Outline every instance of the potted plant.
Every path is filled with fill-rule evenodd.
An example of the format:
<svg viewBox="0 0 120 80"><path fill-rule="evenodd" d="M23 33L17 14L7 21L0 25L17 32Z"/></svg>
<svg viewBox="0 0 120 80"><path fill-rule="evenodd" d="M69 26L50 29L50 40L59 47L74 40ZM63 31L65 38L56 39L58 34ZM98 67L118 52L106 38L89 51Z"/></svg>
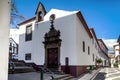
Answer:
<svg viewBox="0 0 120 80"><path fill-rule="evenodd" d="M118 68L118 61L115 61L114 66L114 68Z"/></svg>
<svg viewBox="0 0 120 80"><path fill-rule="evenodd" d="M102 59L96 59L96 63L98 64L98 67L100 67L100 64L103 62Z"/></svg>

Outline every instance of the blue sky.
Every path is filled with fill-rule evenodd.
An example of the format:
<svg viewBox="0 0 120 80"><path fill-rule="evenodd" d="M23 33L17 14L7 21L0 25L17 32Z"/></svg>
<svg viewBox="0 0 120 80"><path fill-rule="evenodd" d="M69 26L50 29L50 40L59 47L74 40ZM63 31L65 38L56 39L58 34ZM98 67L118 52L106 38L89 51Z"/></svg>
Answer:
<svg viewBox="0 0 120 80"><path fill-rule="evenodd" d="M90 28L93 27L95 30L96 34L98 38L111 39L117 39L119 34L120 34L120 0L14 0L16 3L19 13L23 15L28 19L34 16L35 14L36 9L39 2L39 1L43 3L48 13L51 8L55 8L65 10L72 11L76 10L80 10L82 13L87 23Z"/></svg>

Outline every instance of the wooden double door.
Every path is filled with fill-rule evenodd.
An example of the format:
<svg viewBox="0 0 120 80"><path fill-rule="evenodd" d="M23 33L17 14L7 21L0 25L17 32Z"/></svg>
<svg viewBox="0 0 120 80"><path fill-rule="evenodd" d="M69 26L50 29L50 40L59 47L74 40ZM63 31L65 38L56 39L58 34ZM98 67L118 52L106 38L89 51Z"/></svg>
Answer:
<svg viewBox="0 0 120 80"><path fill-rule="evenodd" d="M48 48L47 51L47 68L54 68L58 69L58 65L59 67L58 63L59 59L58 61L59 58L58 53L58 48Z"/></svg>

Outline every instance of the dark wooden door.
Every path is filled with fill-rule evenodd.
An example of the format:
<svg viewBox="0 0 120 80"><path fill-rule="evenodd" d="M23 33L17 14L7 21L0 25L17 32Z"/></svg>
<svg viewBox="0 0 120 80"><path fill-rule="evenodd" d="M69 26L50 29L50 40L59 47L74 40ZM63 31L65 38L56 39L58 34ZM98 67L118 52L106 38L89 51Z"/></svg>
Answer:
<svg viewBox="0 0 120 80"><path fill-rule="evenodd" d="M47 49L47 67L50 68L58 68L58 48L51 48Z"/></svg>
<svg viewBox="0 0 120 80"><path fill-rule="evenodd" d="M68 74L69 74L69 70L70 72L69 67L69 58L67 56L65 59L65 73Z"/></svg>

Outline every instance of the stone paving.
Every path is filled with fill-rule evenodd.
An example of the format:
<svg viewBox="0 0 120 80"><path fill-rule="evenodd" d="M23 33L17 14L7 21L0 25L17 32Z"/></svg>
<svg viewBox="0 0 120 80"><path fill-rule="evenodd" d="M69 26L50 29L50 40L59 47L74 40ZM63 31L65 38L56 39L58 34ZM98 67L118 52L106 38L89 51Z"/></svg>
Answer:
<svg viewBox="0 0 120 80"><path fill-rule="evenodd" d="M100 69L96 70L93 70L92 73L87 73L80 76L78 80L91 80L96 76Z"/></svg>
<svg viewBox="0 0 120 80"><path fill-rule="evenodd" d="M84 74L77 78L71 79L68 80L120 80L120 69L114 68L103 68L101 69L100 69L92 71L92 73L88 73ZM23 73L13 74L9 74L9 76L8 80L40 80L40 73L38 72L29 72L27 73ZM51 80L51 76L50 78L51 74L44 74L44 80ZM64 76L66 75L59 75L61 74L57 75L59 74L54 74L54 76L55 78ZM64 79L59 79L62 80Z"/></svg>
<svg viewBox="0 0 120 80"><path fill-rule="evenodd" d="M28 73L23 73L13 74L9 74L8 79L9 80L40 80L40 73L34 72L30 72ZM48 75L45 74L44 77L45 75L44 80L50 80L46 78L49 78Z"/></svg>
<svg viewBox="0 0 120 80"><path fill-rule="evenodd" d="M105 76L107 73L106 74L105 69L101 69L97 75L93 80L105 80Z"/></svg>
<svg viewBox="0 0 120 80"><path fill-rule="evenodd" d="M9 74L8 76L8 80L40 80L41 77L40 74L41 76L40 72L37 72L31 67L26 66L23 62L11 62L14 63L15 66L14 67L15 71L14 69L14 72L11 72L12 67L9 71L9 73L15 73L13 74ZM50 74L49 72L45 72L47 73L44 73L43 77L44 79L42 80L51 80L54 76L55 80L78 80L76 78L68 74L56 74L52 73Z"/></svg>
<svg viewBox="0 0 120 80"><path fill-rule="evenodd" d="M36 72L29 72L27 73L21 73L13 74L9 74L8 79L9 80L40 80L40 73ZM57 79L58 78L62 78L58 80L64 80L66 77L66 80L68 80L67 78L71 77L70 76L66 74L65 75L56 74L52 75L55 76L53 77ZM52 74L44 74L44 80L51 80L52 78L51 79ZM70 78L69 80L78 80L75 78Z"/></svg>
<svg viewBox="0 0 120 80"><path fill-rule="evenodd" d="M120 69L116 68L103 68L103 70L102 68L94 79L95 80L120 80Z"/></svg>
<svg viewBox="0 0 120 80"><path fill-rule="evenodd" d="M27 73L21 73L13 74L9 74L8 79L9 80L40 80L40 73L36 72L29 72ZM77 78L69 79L70 80L91 80L95 77L93 76L96 76L99 71L100 70L95 70L91 73L88 73L84 74ZM51 80L51 76L50 78L51 74L44 74L44 80ZM55 78L64 76L66 75L62 75L54 74L54 76ZM64 79L59 79L62 80ZM67 80L68 80L68 79L67 78Z"/></svg>

